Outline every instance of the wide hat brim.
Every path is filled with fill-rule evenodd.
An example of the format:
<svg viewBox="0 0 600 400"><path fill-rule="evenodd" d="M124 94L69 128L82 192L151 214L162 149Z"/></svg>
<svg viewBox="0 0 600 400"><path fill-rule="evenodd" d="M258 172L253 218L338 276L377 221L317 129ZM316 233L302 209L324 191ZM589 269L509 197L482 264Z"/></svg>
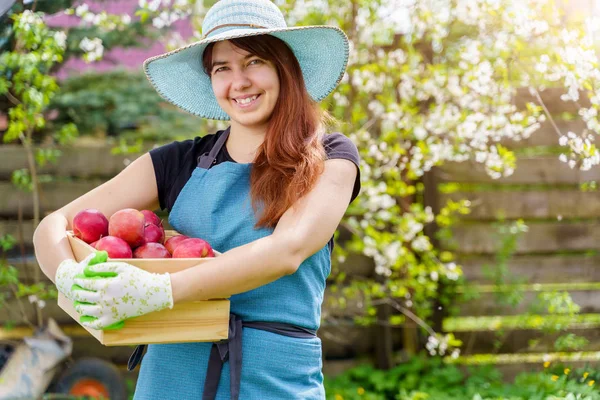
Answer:
<svg viewBox="0 0 600 400"><path fill-rule="evenodd" d="M316 102L320 101L330 94L340 82L345 72L349 54L348 39L342 30L333 26L305 26L299 27L264 29L236 29L221 33L164 54L147 59L143 66L146 76L163 99L190 113L208 119L229 120L229 117L218 104L212 89L210 78L204 71L202 63L202 55L209 43L236 38L269 34L282 40L291 48L301 67L307 91Z"/></svg>

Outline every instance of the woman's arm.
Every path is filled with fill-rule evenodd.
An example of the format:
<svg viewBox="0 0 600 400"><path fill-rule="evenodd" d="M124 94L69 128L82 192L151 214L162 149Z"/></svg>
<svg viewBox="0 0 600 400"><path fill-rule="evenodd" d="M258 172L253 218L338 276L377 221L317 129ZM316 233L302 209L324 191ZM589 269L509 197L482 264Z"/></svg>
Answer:
<svg viewBox="0 0 600 400"><path fill-rule="evenodd" d="M333 159L325 162L325 168L316 185L311 191L283 214L272 235L257 240L226 252L213 260L192 268L171 274L174 303L185 301L225 298L231 295L251 290L269 283L289 274L293 274L304 260L325 246L336 230L349 204L357 172L355 164L345 159Z"/></svg>
<svg viewBox="0 0 600 400"><path fill-rule="evenodd" d="M146 153L131 163L115 177L47 216L40 223L34 232L33 241L37 260L44 274L54 282L57 267L65 259L75 259L65 232L71 229L74 216L83 209L92 208L99 209L108 219L115 212L124 208L147 209L154 210L158 209L158 193L153 164L150 155Z"/></svg>

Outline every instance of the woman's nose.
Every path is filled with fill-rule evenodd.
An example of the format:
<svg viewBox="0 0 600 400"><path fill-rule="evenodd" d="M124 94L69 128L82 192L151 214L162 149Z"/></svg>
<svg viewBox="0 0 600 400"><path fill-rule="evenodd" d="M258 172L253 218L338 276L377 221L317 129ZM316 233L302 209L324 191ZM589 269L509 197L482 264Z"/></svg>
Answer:
<svg viewBox="0 0 600 400"><path fill-rule="evenodd" d="M235 72L234 73L232 85L235 90L241 90L251 86L251 82L247 75L244 71L239 70Z"/></svg>

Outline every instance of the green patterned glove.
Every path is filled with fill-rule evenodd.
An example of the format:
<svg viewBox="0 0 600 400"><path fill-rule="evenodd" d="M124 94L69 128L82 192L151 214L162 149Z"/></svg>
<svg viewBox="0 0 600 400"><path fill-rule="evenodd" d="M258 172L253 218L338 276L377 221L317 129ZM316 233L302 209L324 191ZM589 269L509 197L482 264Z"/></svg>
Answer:
<svg viewBox="0 0 600 400"><path fill-rule="evenodd" d="M94 253L88 256L82 261L79 263L73 259L67 259L61 262L58 267L55 276L55 283L58 291L67 297L68 299L73 300L71 292L75 277L84 273L84 269L88 264L90 262L98 256Z"/></svg>
<svg viewBox="0 0 600 400"><path fill-rule="evenodd" d="M150 273L127 263L110 261L93 265L89 265L84 268L84 274L75 278L75 283L71 291L74 301L74 308L81 316L80 320L83 326L93 329L113 329L122 326L122 321L156 311L173 307L173 299L170 274L166 273L162 274Z"/></svg>

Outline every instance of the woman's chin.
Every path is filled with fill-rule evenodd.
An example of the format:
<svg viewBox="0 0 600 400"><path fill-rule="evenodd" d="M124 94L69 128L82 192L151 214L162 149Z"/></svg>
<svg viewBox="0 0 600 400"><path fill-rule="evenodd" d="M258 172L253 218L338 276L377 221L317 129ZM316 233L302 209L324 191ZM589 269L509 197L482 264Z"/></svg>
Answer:
<svg viewBox="0 0 600 400"><path fill-rule="evenodd" d="M239 113L233 113L230 117L232 121L241 126L252 128L264 126L268 123L269 118L263 115L263 113L255 112L257 113L249 113L240 115Z"/></svg>

